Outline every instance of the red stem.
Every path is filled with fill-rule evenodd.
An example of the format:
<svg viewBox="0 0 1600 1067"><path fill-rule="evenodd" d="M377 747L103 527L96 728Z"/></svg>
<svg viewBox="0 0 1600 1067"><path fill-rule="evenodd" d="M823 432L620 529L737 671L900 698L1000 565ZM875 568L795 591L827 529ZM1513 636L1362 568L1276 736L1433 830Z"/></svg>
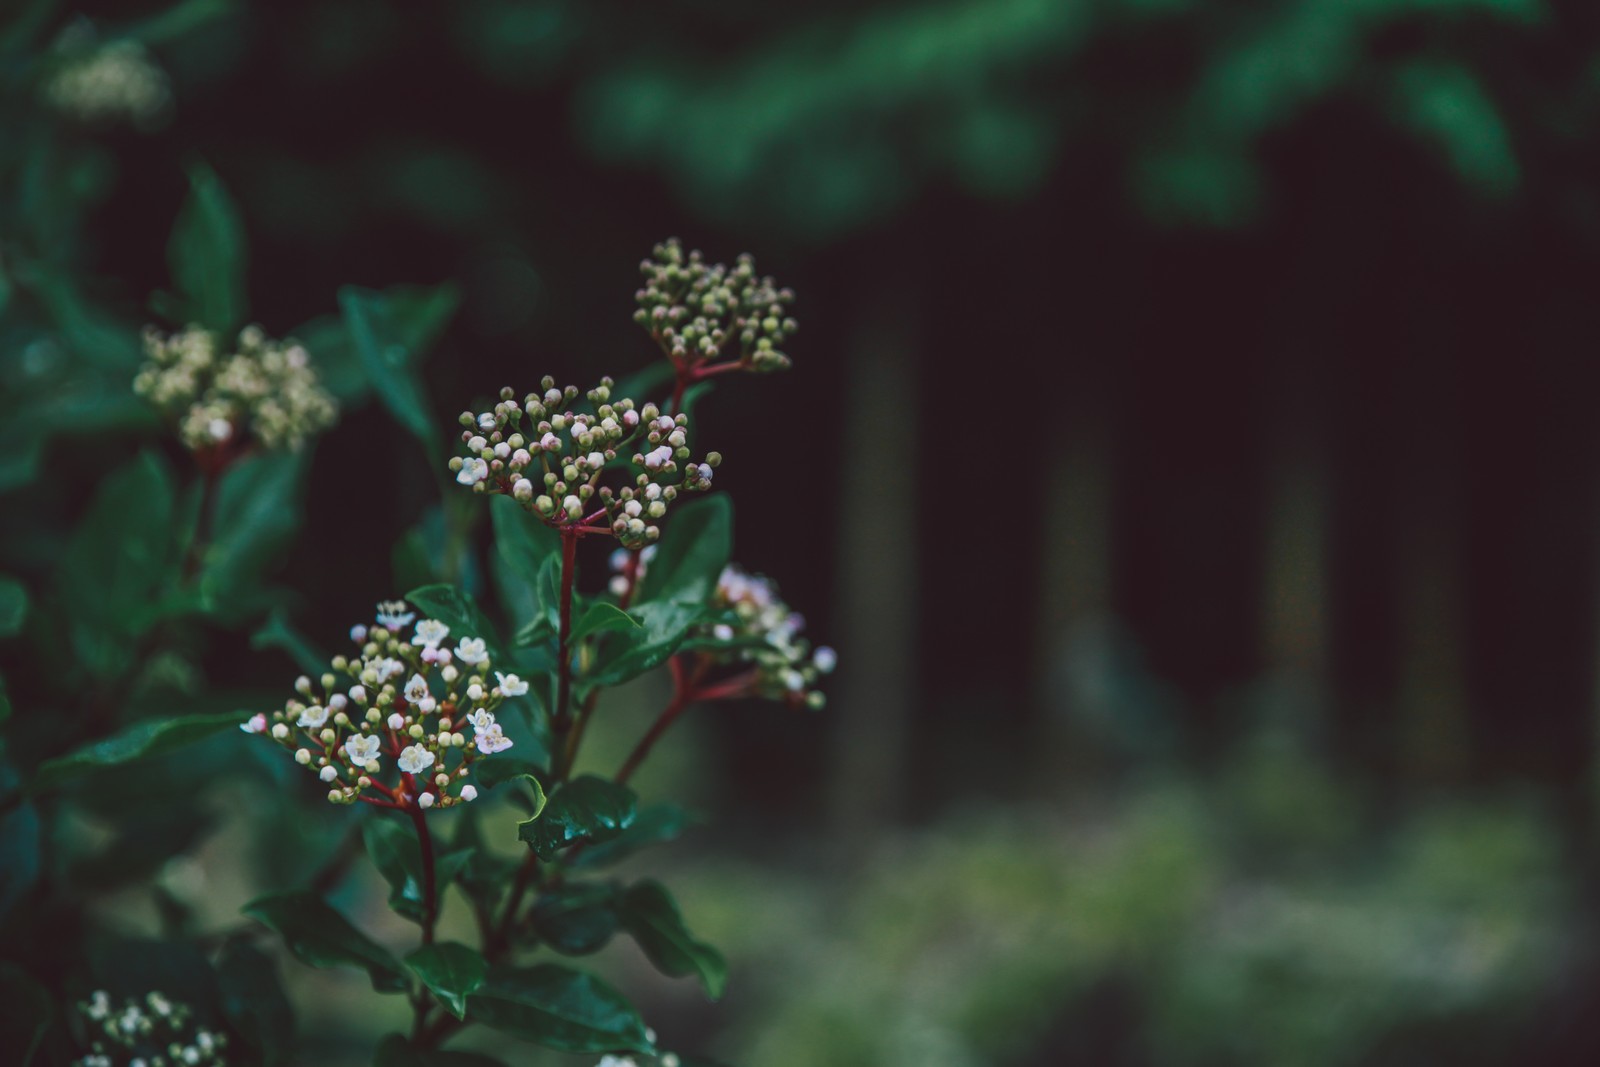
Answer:
<svg viewBox="0 0 1600 1067"><path fill-rule="evenodd" d="M437 900L434 851L424 811L414 799L406 809L412 820L418 836L421 853L423 874L424 910L422 926L423 945L433 944L434 930L437 918Z"/></svg>

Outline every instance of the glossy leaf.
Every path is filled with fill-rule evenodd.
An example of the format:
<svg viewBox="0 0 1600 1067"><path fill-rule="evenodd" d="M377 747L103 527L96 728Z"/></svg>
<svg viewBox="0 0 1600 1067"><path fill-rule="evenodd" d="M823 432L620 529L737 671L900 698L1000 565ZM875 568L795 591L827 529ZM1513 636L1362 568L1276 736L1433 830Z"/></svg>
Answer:
<svg viewBox="0 0 1600 1067"><path fill-rule="evenodd" d="M675 509L662 534L656 554L640 582L638 601L642 604L665 599L701 604L708 598L731 557L733 532L733 513L727 495L717 494L681 505Z"/></svg>
<svg viewBox="0 0 1600 1067"><path fill-rule="evenodd" d="M246 278L247 256L246 242L239 211L214 172L201 162L189 168L190 195L181 209L166 250L174 285L183 303L184 318L218 332L228 333L243 325L247 315Z"/></svg>
<svg viewBox="0 0 1600 1067"><path fill-rule="evenodd" d="M219 991L223 1009L234 1028L258 1053L268 1067L285 1062L293 1047L294 1025L293 1009L281 985L275 960L255 946L249 938L241 935L232 938L225 943L216 964Z"/></svg>
<svg viewBox="0 0 1600 1067"><path fill-rule="evenodd" d="M30 784L32 791L52 788L72 778L104 768L157 756L229 729L235 729L250 716L245 712L231 712L140 722L109 738L93 742L67 755L50 760L41 765Z"/></svg>
<svg viewBox="0 0 1600 1067"><path fill-rule="evenodd" d="M305 891L290 891L260 897L244 906L242 911L280 934L291 952L304 963L319 968L347 966L367 971L375 992L403 992L409 983L399 962L383 948L360 931L316 894Z"/></svg>
<svg viewBox="0 0 1600 1067"><path fill-rule="evenodd" d="M431 345L444 328L458 304L458 294L452 286L396 291L381 293L348 286L340 291L339 301L349 336L371 385L394 417L432 450L442 443L417 366L417 354Z"/></svg>
<svg viewBox="0 0 1600 1067"><path fill-rule="evenodd" d="M14 579L0 575L0 638L12 637L21 631L25 621L28 609L28 595L24 586Z"/></svg>
<svg viewBox="0 0 1600 1067"><path fill-rule="evenodd" d="M442 1005L459 1019L465 1018L467 997L482 986L487 976L487 964L480 953L465 945L452 942L443 942L423 946L406 957L406 964L438 999Z"/></svg>
<svg viewBox="0 0 1600 1067"><path fill-rule="evenodd" d="M541 859L550 860L561 850L580 841L603 842L616 836L632 824L636 814L636 796L628 788L598 777L585 775L564 783L551 794L540 817L519 824L518 839L527 842Z"/></svg>
<svg viewBox="0 0 1600 1067"><path fill-rule="evenodd" d="M607 842L590 846L571 861L574 868L594 868L616 862L646 847L675 840L687 829L701 821L689 812L674 804L658 804L640 810L631 825Z"/></svg>
<svg viewBox="0 0 1600 1067"><path fill-rule="evenodd" d="M591 672L583 680L587 686L615 686L630 680L662 664L679 649L693 626L702 619L705 609L701 603L676 599L649 601L632 611L641 622L641 629L627 631L606 644Z"/></svg>
<svg viewBox="0 0 1600 1067"><path fill-rule="evenodd" d="M695 974L699 977L708 996L713 1000L720 999L726 983L727 963L721 952L690 935L672 896L658 882L647 880L636 884L624 892L616 902L617 913L622 924L632 935L659 970L673 977Z"/></svg>
<svg viewBox="0 0 1600 1067"><path fill-rule="evenodd" d="M389 906L399 914L419 923L425 918L425 882L420 844L411 825L396 818L378 818L367 821L362 828L364 842L369 859L390 885ZM436 897L442 897L444 890L468 861L470 853L455 851L435 854L435 877Z"/></svg>
<svg viewBox="0 0 1600 1067"><path fill-rule="evenodd" d="M598 602L593 604L573 626L572 635L573 640L581 639L595 633L612 630L634 630L643 629L642 624L627 613L616 606L605 602Z"/></svg>
<svg viewBox="0 0 1600 1067"><path fill-rule="evenodd" d="M450 585L436 584L417 588L406 594L405 598L426 617L442 621L451 628L450 641L452 646L464 636L483 637L492 656L499 657L502 652L497 635L472 596Z"/></svg>
<svg viewBox="0 0 1600 1067"><path fill-rule="evenodd" d="M530 925L540 940L555 951L565 955L580 956L598 951L609 942L621 925L615 906L619 888L609 884L581 883L566 885L541 895L529 912Z"/></svg>
<svg viewBox="0 0 1600 1067"><path fill-rule="evenodd" d="M642 1020L629 1002L613 988L593 976L558 965L547 964L524 968L494 968L483 989L468 1000L468 1019L556 1050L580 1053L602 1053L622 1049L646 1053L653 1051Z"/></svg>
<svg viewBox="0 0 1600 1067"><path fill-rule="evenodd" d="M513 619L531 619L543 613L539 590L540 569L550 560L560 558L560 534L523 509L517 501L504 495L496 495L488 501L495 542L494 576L502 605Z"/></svg>
<svg viewBox="0 0 1600 1067"><path fill-rule="evenodd" d="M61 567L63 590L80 621L111 633L134 634L154 619L151 604L176 585L182 542L176 534L177 494L169 467L152 453L144 453L103 481L88 512L70 540Z"/></svg>

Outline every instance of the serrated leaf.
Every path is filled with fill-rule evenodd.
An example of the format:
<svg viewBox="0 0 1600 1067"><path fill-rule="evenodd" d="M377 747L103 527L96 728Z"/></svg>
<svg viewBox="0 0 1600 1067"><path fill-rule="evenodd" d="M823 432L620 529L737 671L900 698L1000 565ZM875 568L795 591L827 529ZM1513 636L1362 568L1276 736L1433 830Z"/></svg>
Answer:
<svg viewBox="0 0 1600 1067"><path fill-rule="evenodd" d="M713 947L695 939L689 932L670 893L657 882L647 879L627 889L617 900L616 908L619 919L658 969L670 976L698 975L707 994L713 1000L720 999L726 983L727 967L725 958Z"/></svg>
<svg viewBox="0 0 1600 1067"><path fill-rule="evenodd" d="M225 943L216 965L222 1007L233 1027L258 1053L268 1067L285 1062L293 1046L294 1026L293 1010L279 980L276 961L258 948L246 936L235 936Z"/></svg>
<svg viewBox="0 0 1600 1067"><path fill-rule="evenodd" d="M25 621L28 609L28 597L26 589L21 583L9 577L0 576L0 638L11 637L20 632Z"/></svg>
<svg viewBox="0 0 1600 1067"><path fill-rule="evenodd" d="M621 1049L649 1054L654 1050L638 1013L620 993L593 976L557 965L547 964L524 968L493 968L483 989L468 1000L468 1019L552 1049L578 1053L605 1053Z"/></svg>
<svg viewBox="0 0 1600 1067"><path fill-rule="evenodd" d="M442 1005L459 1019L464 1019L468 996L482 986L487 976L487 965L481 954L466 945L452 942L442 942L424 946L406 957L406 964L438 999Z"/></svg>
<svg viewBox="0 0 1600 1067"><path fill-rule="evenodd" d="M394 417L432 450L437 450L442 440L427 399L427 393L417 370L417 354L432 344L455 311L459 296L453 286L442 286L435 289L376 292L349 287L340 290L339 301L349 336L364 370L375 391Z"/></svg>
<svg viewBox="0 0 1600 1067"><path fill-rule="evenodd" d="M245 905L242 911L280 934L291 952L304 963L319 968L347 966L367 971L375 992L403 992L409 984L399 962L383 948L360 931L316 894L305 891L290 891L261 897Z"/></svg>
<svg viewBox="0 0 1600 1067"><path fill-rule="evenodd" d="M227 334L242 325L247 315L246 280L247 250L240 213L215 173L202 162L189 166L190 193L179 213L168 246L168 260L175 287L183 300L187 319L215 331Z"/></svg>
<svg viewBox="0 0 1600 1067"><path fill-rule="evenodd" d="M504 1061L476 1052L422 1049L413 1048L401 1035L392 1034L385 1037L376 1049L372 1063L374 1067L505 1067Z"/></svg>
<svg viewBox="0 0 1600 1067"><path fill-rule="evenodd" d="M88 744L70 754L49 760L40 766L29 785L30 790L37 791L52 788L75 777L104 768L153 757L193 743L227 729L235 729L250 716L245 712L230 712L143 722L134 725L111 737Z"/></svg>
<svg viewBox="0 0 1600 1067"><path fill-rule="evenodd" d="M574 624L571 636L574 641L595 633L613 630L643 629L643 625L626 612L616 606L606 602L598 602L591 605L579 620Z"/></svg>
<svg viewBox="0 0 1600 1067"><path fill-rule="evenodd" d="M540 817L519 824L518 838L529 844L541 859L548 861L560 851L580 841L603 842L616 836L632 824L636 814L636 796L628 787L594 776L584 775L562 784L549 797Z"/></svg>

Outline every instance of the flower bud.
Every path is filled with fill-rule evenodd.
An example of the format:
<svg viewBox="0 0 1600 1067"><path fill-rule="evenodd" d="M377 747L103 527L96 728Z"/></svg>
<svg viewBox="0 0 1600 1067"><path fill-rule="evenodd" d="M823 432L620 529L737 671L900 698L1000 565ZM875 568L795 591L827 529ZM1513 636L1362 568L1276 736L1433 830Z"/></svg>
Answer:
<svg viewBox="0 0 1600 1067"><path fill-rule="evenodd" d="M407 732L413 739L420 739L425 736L426 731L420 723L414 723Z"/></svg>
<svg viewBox="0 0 1600 1067"><path fill-rule="evenodd" d="M423 809L427 809L432 807L435 801L435 796L431 793L423 792L417 799L418 806Z"/></svg>
<svg viewBox="0 0 1600 1067"><path fill-rule="evenodd" d="M320 779L325 783L332 782L338 777L338 770L334 765L329 765L322 768L319 774Z"/></svg>
<svg viewBox="0 0 1600 1067"><path fill-rule="evenodd" d="M311 755L307 749L302 748L295 751L294 758L297 763L301 765L306 765L310 763Z"/></svg>
<svg viewBox="0 0 1600 1067"><path fill-rule="evenodd" d="M286 725L281 723L274 724L271 730L272 737L277 740L285 740L289 735L290 731Z"/></svg>
<svg viewBox="0 0 1600 1067"><path fill-rule="evenodd" d="M398 711L390 714L387 720L387 724L390 729L398 731L404 729L405 725L405 718Z"/></svg>
<svg viewBox="0 0 1600 1067"><path fill-rule="evenodd" d="M514 483L512 493L515 499L524 502L532 500L534 496L534 487L532 481L526 478L520 478Z"/></svg>

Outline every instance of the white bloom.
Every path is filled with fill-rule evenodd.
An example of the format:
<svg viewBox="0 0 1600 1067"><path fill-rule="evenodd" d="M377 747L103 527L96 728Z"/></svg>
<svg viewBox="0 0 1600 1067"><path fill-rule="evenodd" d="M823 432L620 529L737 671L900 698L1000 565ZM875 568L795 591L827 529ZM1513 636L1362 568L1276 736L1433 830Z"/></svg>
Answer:
<svg viewBox="0 0 1600 1067"><path fill-rule="evenodd" d="M386 658L369 662L368 666L375 672L379 684L386 682L393 676L403 673L404 666L398 659Z"/></svg>
<svg viewBox="0 0 1600 1067"><path fill-rule="evenodd" d="M532 499L534 492L533 482L526 478L520 478L513 484L512 493L513 497L520 501L526 501Z"/></svg>
<svg viewBox="0 0 1600 1067"><path fill-rule="evenodd" d="M479 751L486 755L497 753L511 747L513 743L510 739L504 736L502 728L492 722L489 726L481 729L475 729L475 740Z"/></svg>
<svg viewBox="0 0 1600 1067"><path fill-rule="evenodd" d="M305 708L297 721L296 725L314 729L322 727L329 717L328 709L320 705L312 705Z"/></svg>
<svg viewBox="0 0 1600 1067"><path fill-rule="evenodd" d="M349 700L345 695L336 693L329 698L328 705L330 709L336 712L344 709L348 706Z"/></svg>
<svg viewBox="0 0 1600 1067"><path fill-rule="evenodd" d="M489 469L486 461L478 457L474 457L465 459L457 475L457 482L463 485L471 485L483 481L488 477Z"/></svg>
<svg viewBox="0 0 1600 1067"><path fill-rule="evenodd" d="M380 753L380 739L375 735L356 734L348 738L343 745L343 749L348 759L357 766L363 766L377 759Z"/></svg>
<svg viewBox="0 0 1600 1067"><path fill-rule="evenodd" d="M467 445L468 450L473 453L481 453L487 445L487 440L478 434L468 438Z"/></svg>
<svg viewBox="0 0 1600 1067"><path fill-rule="evenodd" d="M435 799L433 794L425 792L418 797L418 803L421 808L426 809L434 805Z"/></svg>
<svg viewBox="0 0 1600 1067"><path fill-rule="evenodd" d="M813 652L813 662L817 670L823 674L830 674L837 666L837 654L833 648L826 646L820 646Z"/></svg>
<svg viewBox="0 0 1600 1067"><path fill-rule="evenodd" d="M289 728L282 722L274 724L271 728L271 735L274 739L283 740L289 736Z"/></svg>
<svg viewBox="0 0 1600 1067"><path fill-rule="evenodd" d="M623 507L624 513L631 518L639 516L643 510L643 506L637 499L626 501Z"/></svg>
<svg viewBox="0 0 1600 1067"><path fill-rule="evenodd" d="M407 611L405 601L388 601L377 604L376 621L390 630L397 633L415 619L415 613Z"/></svg>
<svg viewBox="0 0 1600 1067"><path fill-rule="evenodd" d="M481 414L478 419L478 424L481 429L486 432L492 431L496 428L497 422L496 417L491 413L486 412Z"/></svg>
<svg viewBox="0 0 1600 1067"><path fill-rule="evenodd" d="M471 802L477 798L478 792L474 785L468 784L461 787L459 795L463 801Z"/></svg>
<svg viewBox="0 0 1600 1067"><path fill-rule="evenodd" d="M579 497L575 495L568 495L563 499L562 504L563 510L567 513L569 517L575 520L582 516L583 508L582 503Z"/></svg>
<svg viewBox="0 0 1600 1067"><path fill-rule="evenodd" d="M650 470L659 470L672 459L673 450L669 446L661 445L644 456L644 466Z"/></svg>
<svg viewBox="0 0 1600 1067"><path fill-rule="evenodd" d="M400 712L393 712L388 716L387 723L390 729L398 731L404 728L405 724L405 718Z"/></svg>
<svg viewBox="0 0 1600 1067"><path fill-rule="evenodd" d="M496 722L494 714L481 708L474 711L467 716L467 722L477 730L486 729Z"/></svg>
<svg viewBox="0 0 1600 1067"><path fill-rule="evenodd" d="M531 463L531 454L526 448L519 448L512 453L510 459L510 465L514 468L519 468L525 467Z"/></svg>
<svg viewBox="0 0 1600 1067"><path fill-rule="evenodd" d="M455 651L455 655L467 664L476 665L487 662L488 658L485 641L480 638L462 638Z"/></svg>
<svg viewBox="0 0 1600 1067"><path fill-rule="evenodd" d="M402 771L415 774L423 771L434 764L435 756L432 752L421 746L412 745L404 749L399 758L399 765Z"/></svg>
<svg viewBox="0 0 1600 1067"><path fill-rule="evenodd" d="M621 1057L609 1054L605 1054L597 1067L637 1067L636 1061L630 1057Z"/></svg>
<svg viewBox="0 0 1600 1067"><path fill-rule="evenodd" d="M441 621L432 619L423 619L417 623L416 630L411 642L412 645L433 649L449 634L449 627Z"/></svg>
<svg viewBox="0 0 1600 1067"><path fill-rule="evenodd" d="M266 731L268 726L266 716L260 713L257 713L244 723L240 724L240 728L243 732L260 734Z"/></svg>
<svg viewBox="0 0 1600 1067"><path fill-rule="evenodd" d="M782 676L785 687L791 691L795 692L799 692L803 690L805 686L804 676L798 671L793 669L788 669L784 671Z"/></svg>
<svg viewBox="0 0 1600 1067"><path fill-rule="evenodd" d="M414 673L405 685L404 692L405 699L410 702L416 703L429 697L429 690L427 680L419 673Z"/></svg>
<svg viewBox="0 0 1600 1067"><path fill-rule="evenodd" d="M321 780L326 783L332 783L338 776L338 772L336 767L330 764L322 768L319 774Z"/></svg>
<svg viewBox="0 0 1600 1067"><path fill-rule="evenodd" d="M484 696L484 691L481 685L474 683L468 687L466 694L469 700L476 702L482 700Z"/></svg>
<svg viewBox="0 0 1600 1067"><path fill-rule="evenodd" d="M495 671L496 676L500 683L497 689L503 696L510 697L524 695L528 690L528 682L519 678L515 673L508 674Z"/></svg>
<svg viewBox="0 0 1600 1067"><path fill-rule="evenodd" d="M726 641L730 641L734 638L735 634L734 628L727 624L716 624L713 628L713 635L717 640Z"/></svg>
<svg viewBox="0 0 1600 1067"><path fill-rule="evenodd" d="M622 419L624 426L631 428L637 426L640 417L636 411L630 409L623 412Z"/></svg>
<svg viewBox="0 0 1600 1067"><path fill-rule="evenodd" d="M494 455L499 459L504 460L510 455L511 451L509 444L501 442L495 445L493 449Z"/></svg>

